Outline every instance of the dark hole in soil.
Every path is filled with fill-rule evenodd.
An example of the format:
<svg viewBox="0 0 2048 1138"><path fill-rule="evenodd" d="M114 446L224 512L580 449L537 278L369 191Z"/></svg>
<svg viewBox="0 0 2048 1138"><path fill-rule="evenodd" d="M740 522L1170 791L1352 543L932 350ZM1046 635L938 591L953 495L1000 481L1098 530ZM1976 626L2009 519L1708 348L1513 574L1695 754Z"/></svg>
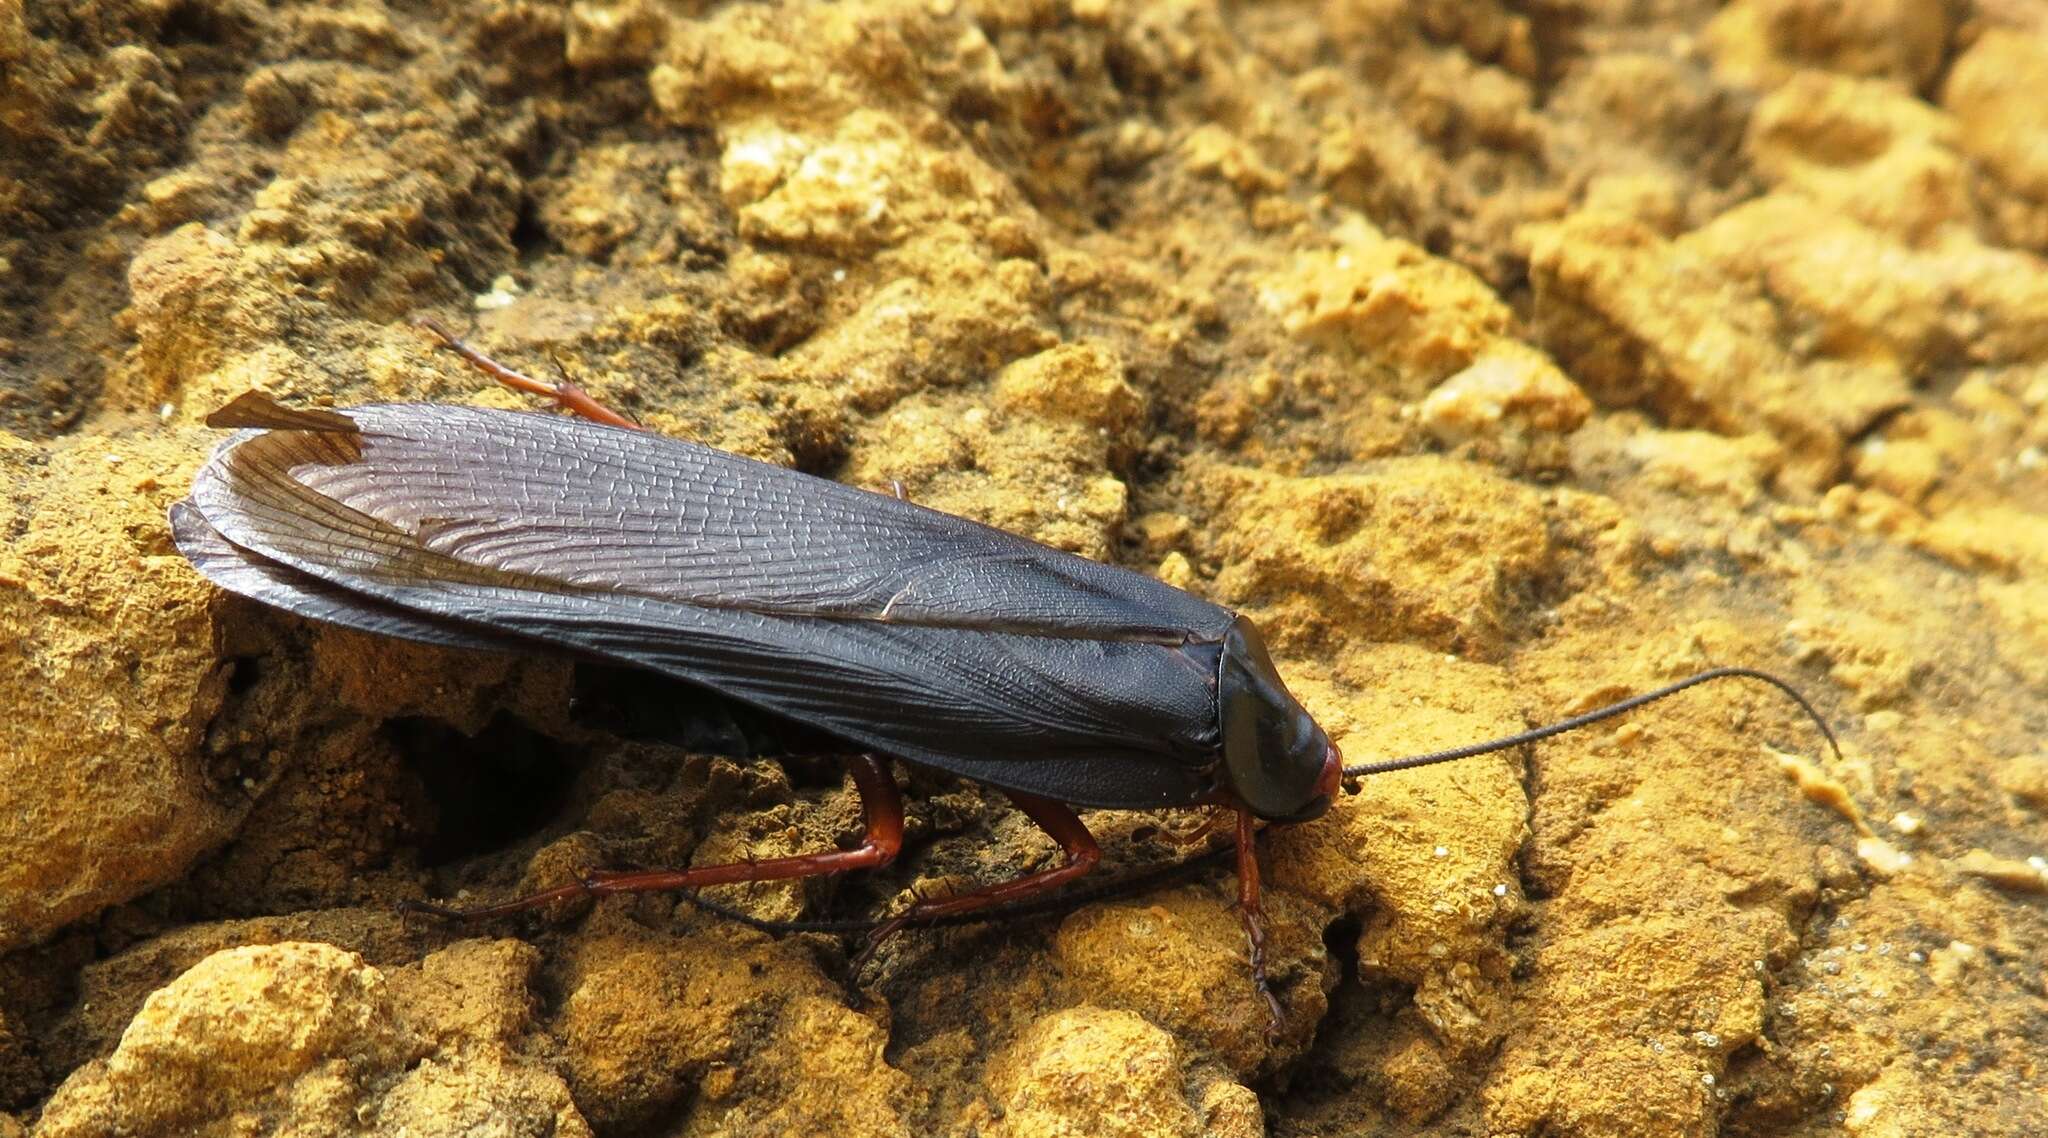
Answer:
<svg viewBox="0 0 2048 1138"><path fill-rule="evenodd" d="M541 734L509 714L500 714L473 738L440 721L421 718L394 718L384 728L404 755L434 808L437 824L421 843L422 862L431 868L493 851L514 843L543 825L559 811L574 780L577 758L559 741Z"/></svg>
<svg viewBox="0 0 2048 1138"><path fill-rule="evenodd" d="M255 687L263 672L263 664L260 657L250 656L231 657L227 662L228 672L227 681L228 691L231 696L243 696Z"/></svg>

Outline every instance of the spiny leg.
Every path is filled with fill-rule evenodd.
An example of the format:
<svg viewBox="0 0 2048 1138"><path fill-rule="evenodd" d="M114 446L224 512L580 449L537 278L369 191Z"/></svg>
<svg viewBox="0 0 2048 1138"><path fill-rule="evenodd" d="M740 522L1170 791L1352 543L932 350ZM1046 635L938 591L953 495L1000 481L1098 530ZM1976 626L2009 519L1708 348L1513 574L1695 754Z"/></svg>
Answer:
<svg viewBox="0 0 2048 1138"><path fill-rule="evenodd" d="M739 863L672 870L591 872L577 882L494 905L463 910L413 901L404 905L407 910L463 920L494 918L582 897L627 893L681 891L716 885L799 878L885 866L897 856L903 843L904 819L901 798L884 760L872 755L859 755L849 768L862 803L865 828L862 842L856 848Z"/></svg>
<svg viewBox="0 0 2048 1138"><path fill-rule="evenodd" d="M1270 1015L1269 1034L1277 1034L1283 1020L1283 1008L1271 989L1266 972L1264 936L1260 895L1260 872L1257 860L1255 818L1248 809L1237 806L1235 835L1239 884L1239 915L1248 939L1250 968L1255 989L1265 1000Z"/></svg>
<svg viewBox="0 0 2048 1138"><path fill-rule="evenodd" d="M1015 791L1004 791L1008 799L1061 845L1065 858L1063 864L949 897L920 900L901 914L876 928L852 962L853 971L858 974L882 943L900 929L927 919L974 911L1015 902L1056 889L1087 874L1101 859L1101 850L1090 832L1070 807L1057 801Z"/></svg>
<svg viewBox="0 0 2048 1138"><path fill-rule="evenodd" d="M1149 836L1185 848L1203 843L1221 826L1228 822L1234 825L1236 811L1229 807L1216 807L1210 809L1194 829L1182 832L1163 825L1144 827L1134 832L1133 836Z"/></svg>
<svg viewBox="0 0 2048 1138"><path fill-rule="evenodd" d="M1027 816L1060 844L1066 857L1062 864L953 896L920 901L902 915L902 919L913 923L920 918L961 913L1018 901L1063 886L1087 874L1101 859L1101 850L1089 830L1069 806L1057 801L1017 792L1005 792L1012 802Z"/></svg>
<svg viewBox="0 0 2048 1138"><path fill-rule="evenodd" d="M553 399L563 409L591 421L631 429L640 429L637 423L602 404L577 385L566 380L559 384L551 384L533 378L500 363L462 340L437 321L420 316L414 322L440 339L444 346L458 353L470 364L502 384L512 389Z"/></svg>

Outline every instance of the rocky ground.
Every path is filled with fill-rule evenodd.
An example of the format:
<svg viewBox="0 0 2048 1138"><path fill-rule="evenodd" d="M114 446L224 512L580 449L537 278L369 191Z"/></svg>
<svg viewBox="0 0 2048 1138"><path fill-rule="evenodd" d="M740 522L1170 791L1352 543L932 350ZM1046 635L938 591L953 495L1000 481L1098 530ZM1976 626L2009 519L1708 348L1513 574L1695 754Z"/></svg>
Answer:
<svg viewBox="0 0 2048 1138"><path fill-rule="evenodd" d="M766 5L515 0L0 1L0 995L0 1136L139 1135L2032 1135L2048 1129L2048 303L2048 7L2022 0L1256 4L932 0ZM223 598L175 555L163 518L216 438L199 419L249 387L308 403L437 398L514 406L410 327L421 313L455 322L516 363L567 372L655 428L911 498L1151 573L1256 617L1291 684L1355 762L1465 742L1592 706L1719 662L1792 677L1842 732L1840 759L1769 690L1721 686L1528 750L1371 780L1324 819L1268 838L1269 916L1286 1024L1268 1039L1223 876L1196 877L1024 925L899 936L859 973L840 939L763 936L661 898L610 901L467 933L396 915L402 898L507 895L597 865L701 863L827 847L858 832L857 806L828 759L734 762L573 716L570 665L386 643ZM1054 849L993 792L913 773L909 856L868 878L724 893L759 916L885 911L910 896L1047 863ZM1117 867L1168 856L1154 817L1092 816Z"/></svg>

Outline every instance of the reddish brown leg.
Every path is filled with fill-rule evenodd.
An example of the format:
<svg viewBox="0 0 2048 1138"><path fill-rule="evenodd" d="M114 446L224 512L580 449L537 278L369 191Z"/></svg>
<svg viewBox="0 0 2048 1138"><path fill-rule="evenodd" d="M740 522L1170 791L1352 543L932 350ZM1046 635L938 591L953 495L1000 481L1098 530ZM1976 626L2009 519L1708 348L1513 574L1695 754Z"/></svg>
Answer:
<svg viewBox="0 0 2048 1138"><path fill-rule="evenodd" d="M1161 826L1151 829L1152 835L1172 844L1188 847L1203 843L1227 818L1234 821L1235 811L1229 808L1216 808L1203 819L1195 829L1184 833Z"/></svg>
<svg viewBox="0 0 2048 1138"><path fill-rule="evenodd" d="M1069 806L1057 801L1006 790L1007 797L1036 824L1059 842L1067 858L1061 865L949 897L922 900L875 931L856 960L856 968L871 955L878 945L903 927L923 919L978 910L1023 899L1058 888L1088 873L1100 861L1101 851L1091 833Z"/></svg>
<svg viewBox="0 0 2048 1138"><path fill-rule="evenodd" d="M857 975L882 943L899 930L922 919L969 912L1016 901L1063 886L1088 873L1100 861L1101 851L1093 836L1070 807L1058 801L1006 790L1005 795L1030 819L1059 842L1067 858L1061 865L949 897L923 900L875 930L850 965Z"/></svg>
<svg viewBox="0 0 2048 1138"><path fill-rule="evenodd" d="M1092 835L1071 808L1061 802L1016 792L1005 792L1012 802L1042 829L1059 842L1066 856L1064 864L949 897L920 901L903 915L902 920L914 923L917 919L967 912L1016 901L1063 886L1088 873L1100 861L1101 851Z"/></svg>
<svg viewBox="0 0 2048 1138"><path fill-rule="evenodd" d="M535 379L502 364L469 345L438 322L421 316L414 322L440 339L445 346L461 355L468 363L512 389L553 399L561 407L579 416L599 423L639 430L639 425L623 415L608 408L572 382L552 384Z"/></svg>
<svg viewBox="0 0 2048 1138"><path fill-rule="evenodd" d="M466 910L419 903L407 905L411 910L464 920L494 918L581 897L640 892L681 891L722 884L791 879L883 866L893 860L902 847L904 824L901 798L884 760L871 755L858 756L849 767L862 802L865 825L864 839L857 848L742 863L673 870L591 872L578 882L494 905Z"/></svg>
<svg viewBox="0 0 2048 1138"><path fill-rule="evenodd" d="M1270 1015L1269 1034L1277 1034L1283 1020L1283 1010L1268 981L1265 964L1265 945L1260 898L1260 873L1257 861L1254 816L1249 810L1237 806L1235 832L1239 886L1239 914L1248 939L1250 968L1255 989L1265 999Z"/></svg>

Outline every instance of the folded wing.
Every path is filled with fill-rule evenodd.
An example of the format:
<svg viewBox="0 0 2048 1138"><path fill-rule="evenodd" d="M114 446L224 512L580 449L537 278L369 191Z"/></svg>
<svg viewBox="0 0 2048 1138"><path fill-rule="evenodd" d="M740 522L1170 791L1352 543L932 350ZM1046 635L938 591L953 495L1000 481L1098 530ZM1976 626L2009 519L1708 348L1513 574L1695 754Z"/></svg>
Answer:
<svg viewBox="0 0 2048 1138"><path fill-rule="evenodd" d="M169 509L173 539L180 551L205 576L224 590L314 619L339 624L362 631L452 647L501 651L522 646L517 639L497 636L444 621L436 621L346 590L236 547L211 528L190 501L180 501Z"/></svg>
<svg viewBox="0 0 2048 1138"><path fill-rule="evenodd" d="M426 550L490 569L707 607L1025 632L1043 635L1178 642L1221 639L1232 613L1149 578L1038 545L999 530L888 497L688 442L552 416L443 405L401 404L350 409L360 432L275 431L231 440L225 450L235 468L273 478L286 473L305 487L397 532ZM227 462L203 471L193 497L208 518L217 512Z"/></svg>
<svg viewBox="0 0 2048 1138"><path fill-rule="evenodd" d="M532 643L635 664L714 688L878 749L995 783L1093 805L1140 806L1189 800L1213 777L1215 654L1232 614L1148 578L1077 558L971 522L693 444L551 417L435 405L396 405L348 410L358 430L248 430L228 441L201 472L178 539L197 565L225 587L321 619L451 644Z"/></svg>

